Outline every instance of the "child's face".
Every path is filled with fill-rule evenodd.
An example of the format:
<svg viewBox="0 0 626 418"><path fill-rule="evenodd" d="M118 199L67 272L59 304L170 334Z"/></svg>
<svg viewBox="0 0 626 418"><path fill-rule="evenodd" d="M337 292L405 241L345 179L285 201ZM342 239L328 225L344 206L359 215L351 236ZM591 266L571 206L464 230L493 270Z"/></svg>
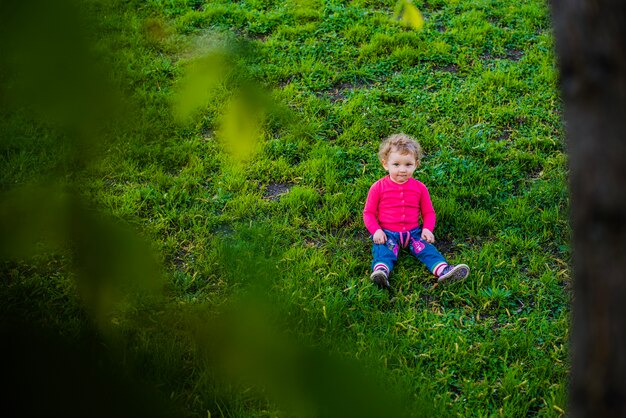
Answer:
<svg viewBox="0 0 626 418"><path fill-rule="evenodd" d="M382 161L383 166L389 173L391 180L399 184L405 183L407 181L411 178L418 164L416 158L412 153L402 154L397 151L392 151L388 154L387 159Z"/></svg>

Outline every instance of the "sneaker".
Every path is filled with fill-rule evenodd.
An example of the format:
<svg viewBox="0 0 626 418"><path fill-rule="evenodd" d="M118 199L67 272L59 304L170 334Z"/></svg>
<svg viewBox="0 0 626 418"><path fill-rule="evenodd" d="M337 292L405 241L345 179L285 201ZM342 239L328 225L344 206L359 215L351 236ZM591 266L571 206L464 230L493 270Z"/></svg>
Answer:
<svg viewBox="0 0 626 418"><path fill-rule="evenodd" d="M388 277L384 270L376 270L370 275L370 279L380 287L383 288L389 288L389 284Z"/></svg>
<svg viewBox="0 0 626 418"><path fill-rule="evenodd" d="M450 265L444 268L443 272L439 277L437 281L439 283L452 283L461 280L465 279L469 274L470 270L468 266L464 264L460 264L456 265Z"/></svg>

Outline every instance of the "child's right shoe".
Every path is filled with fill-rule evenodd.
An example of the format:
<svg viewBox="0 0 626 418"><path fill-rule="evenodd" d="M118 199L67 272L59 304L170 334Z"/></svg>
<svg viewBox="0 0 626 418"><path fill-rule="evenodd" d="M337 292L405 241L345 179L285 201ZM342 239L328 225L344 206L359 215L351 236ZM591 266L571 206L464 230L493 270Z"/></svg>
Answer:
<svg viewBox="0 0 626 418"><path fill-rule="evenodd" d="M469 274L470 269L467 265L463 264L456 265L449 265L445 267L442 273L438 278L437 283L452 283L461 280L465 279Z"/></svg>
<svg viewBox="0 0 626 418"><path fill-rule="evenodd" d="M370 275L370 279L380 287L383 288L389 288L389 284L388 277L385 271L378 269L380 270L376 270Z"/></svg>

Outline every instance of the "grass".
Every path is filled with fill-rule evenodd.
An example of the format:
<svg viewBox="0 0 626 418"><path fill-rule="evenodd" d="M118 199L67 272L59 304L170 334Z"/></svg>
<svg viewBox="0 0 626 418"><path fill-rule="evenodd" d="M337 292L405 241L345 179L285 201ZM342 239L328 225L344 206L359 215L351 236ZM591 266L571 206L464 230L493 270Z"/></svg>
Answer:
<svg viewBox="0 0 626 418"><path fill-rule="evenodd" d="M107 382L112 369L124 376L117 384L142 389L134 400L118 395L120 402L104 412L136 411L195 416L562 416L566 410L570 289L567 166L549 12L543 1L461 0L414 1L426 20L423 30L408 29L395 18L396 2L368 0L216 1L189 0L101 1L79 4L81 13L53 13L59 27L93 28L76 43L76 37L37 37L39 19L54 11L14 8L0 13L23 25L5 24L2 82L2 144L0 182L2 193L2 326L13 331L17 322L39 334L61 339L58 347L77 346L96 370L87 379ZM436 286L426 269L405 253L393 274L391 293L369 283L370 243L360 216L369 186L384 174L375 153L384 136L401 131L418 138L426 154L416 177L428 185L437 214L437 246L449 260L471 265L470 279L448 287ZM40 41L32 54L78 51L50 71L59 78L55 89L72 98L56 103L32 91L49 80L37 71L21 72L34 64L14 52ZM61 396L61 408L87 408ZM68 62L79 79L59 75ZM52 379L44 367L36 377L42 382ZM84 91L84 79L95 81L97 88ZM155 411L154 396L168 405ZM34 348L24 352L35 357L46 355ZM71 382L55 376L60 388Z"/></svg>

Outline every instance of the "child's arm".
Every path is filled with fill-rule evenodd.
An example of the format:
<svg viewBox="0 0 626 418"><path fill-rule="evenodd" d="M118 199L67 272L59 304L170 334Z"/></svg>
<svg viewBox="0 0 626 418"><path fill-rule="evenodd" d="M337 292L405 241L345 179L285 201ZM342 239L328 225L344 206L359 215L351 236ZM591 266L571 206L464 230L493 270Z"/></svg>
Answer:
<svg viewBox="0 0 626 418"><path fill-rule="evenodd" d="M374 243L379 244L385 243L387 238L379 223L377 218L379 198L380 198L378 187L378 183L375 183L370 189L367 196L363 213L363 218L365 226L373 237Z"/></svg>
<svg viewBox="0 0 626 418"><path fill-rule="evenodd" d="M435 243L435 238L433 232L435 226L436 220L436 216L434 208L427 188L425 186L421 194L420 204L420 208L422 219L422 231L421 238L425 241L429 243Z"/></svg>

